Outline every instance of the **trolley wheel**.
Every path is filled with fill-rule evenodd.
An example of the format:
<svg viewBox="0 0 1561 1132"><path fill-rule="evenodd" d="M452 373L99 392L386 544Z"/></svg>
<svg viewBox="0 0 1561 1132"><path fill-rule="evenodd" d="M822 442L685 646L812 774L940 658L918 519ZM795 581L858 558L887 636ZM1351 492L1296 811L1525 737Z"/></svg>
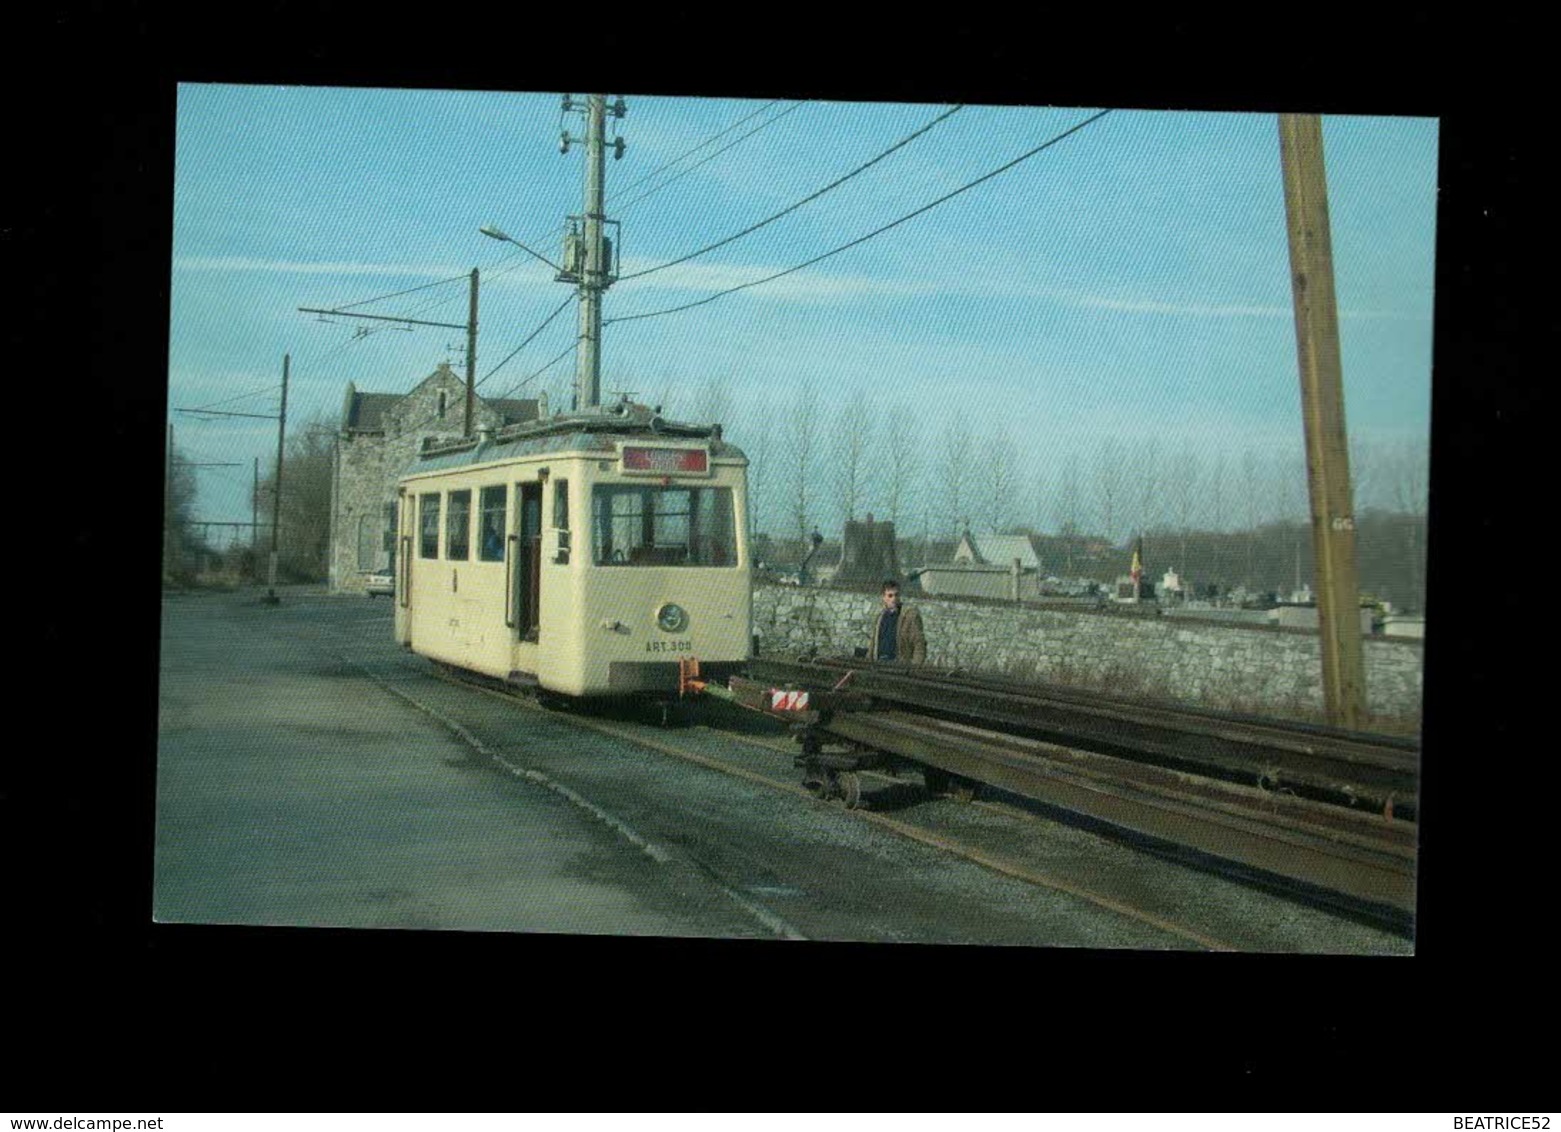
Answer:
<svg viewBox="0 0 1561 1132"><path fill-rule="evenodd" d="M829 780L827 772L819 768L809 767L805 769L802 785L809 793L820 799L827 799L831 793Z"/></svg>
<svg viewBox="0 0 1561 1132"><path fill-rule="evenodd" d="M949 793L957 802L966 803L973 801L977 794L980 784L974 780L957 775L951 775L949 786Z"/></svg>
<svg viewBox="0 0 1561 1132"><path fill-rule="evenodd" d="M950 782L950 777L949 773L938 768L930 767L924 767L922 774L925 788L932 796L943 796L949 792Z"/></svg>
<svg viewBox="0 0 1561 1132"><path fill-rule="evenodd" d="M859 775L852 771L842 771L837 776L838 790L846 809L851 810L857 808L861 801L861 788Z"/></svg>

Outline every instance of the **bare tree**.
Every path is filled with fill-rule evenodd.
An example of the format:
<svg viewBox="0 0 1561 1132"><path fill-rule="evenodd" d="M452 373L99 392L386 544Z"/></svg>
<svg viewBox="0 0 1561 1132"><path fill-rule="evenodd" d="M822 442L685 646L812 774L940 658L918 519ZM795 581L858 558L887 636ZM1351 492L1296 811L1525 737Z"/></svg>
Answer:
<svg viewBox="0 0 1561 1132"><path fill-rule="evenodd" d="M887 490L888 518L897 528L902 509L908 517L914 504L915 481L920 469L920 437L921 427L918 419L909 407L899 405L889 416L887 441L885 449L888 477Z"/></svg>
<svg viewBox="0 0 1561 1132"><path fill-rule="evenodd" d="M858 389L849 400L836 425L834 433L833 462L835 494L844 514L845 521L854 521L868 488L871 477L870 462L873 418L864 393Z"/></svg>
<svg viewBox="0 0 1561 1132"><path fill-rule="evenodd" d="M726 423L732 414L732 401L730 393L731 378L716 378L712 377L704 382L701 386L693 407L693 415L697 421L704 423Z"/></svg>
<svg viewBox="0 0 1561 1132"><path fill-rule="evenodd" d="M319 581L327 576L331 517L331 490L338 426L335 421L319 415L301 424L287 439L278 538L278 574L299 581ZM275 468L260 484L261 500L275 499Z"/></svg>
<svg viewBox="0 0 1561 1132"><path fill-rule="evenodd" d="M1137 529L1141 538L1147 529L1156 525L1159 515L1160 486L1158 480L1158 440L1152 437L1140 449L1136 472L1139 477Z"/></svg>
<svg viewBox="0 0 1561 1132"><path fill-rule="evenodd" d="M747 476L748 490L747 494L750 536L756 537L761 533L760 514L766 514L766 495L773 495L772 464L775 444L768 398L760 393L744 398L744 409L738 416L731 431L749 461Z"/></svg>
<svg viewBox="0 0 1561 1132"><path fill-rule="evenodd" d="M1247 528L1246 553L1246 587L1250 590L1256 589L1255 572L1255 553L1258 534L1260 485L1257 455L1249 448L1242 453L1242 469L1245 519Z"/></svg>
<svg viewBox="0 0 1561 1132"><path fill-rule="evenodd" d="M1225 458L1223 450L1215 453L1214 461L1208 476L1208 501L1210 526L1214 535L1211 545L1215 583L1224 589L1220 548L1225 525Z"/></svg>
<svg viewBox="0 0 1561 1132"><path fill-rule="evenodd" d="M1002 532L1011 525L1017 485L1017 454L1013 440L1005 427L1000 427L994 438L987 458L986 479L988 491L987 521L993 532Z"/></svg>
<svg viewBox="0 0 1561 1132"><path fill-rule="evenodd" d="M1028 524L1033 532L1039 534L1049 507L1050 500L1047 493L1049 485L1043 473L1037 472L1032 476L1030 504L1027 509L1030 515L1030 520Z"/></svg>
<svg viewBox="0 0 1561 1132"><path fill-rule="evenodd" d="M1298 451L1276 452L1270 467L1272 505L1278 517L1288 524L1292 532L1291 549L1294 565L1293 585L1296 591L1302 586L1301 567L1303 543L1309 532L1306 473L1304 459Z"/></svg>
<svg viewBox="0 0 1561 1132"><path fill-rule="evenodd" d="M1383 469L1382 453L1379 445L1361 434L1351 433L1347 439L1347 448L1353 512L1358 514L1379 503L1377 493L1379 474Z"/></svg>
<svg viewBox="0 0 1561 1132"><path fill-rule="evenodd" d="M1060 533L1064 539L1066 559L1066 574L1071 577L1073 573L1075 545L1079 532L1080 480L1077 456L1070 455L1065 466L1060 489L1055 497L1055 516Z"/></svg>
<svg viewBox="0 0 1561 1132"><path fill-rule="evenodd" d="M1123 475L1118 445L1114 439L1108 437L1102 443L1097 455L1096 486L1102 514L1105 536L1109 544L1116 545L1116 508L1120 502Z"/></svg>
<svg viewBox="0 0 1561 1132"><path fill-rule="evenodd" d="M1184 578L1191 578L1190 562L1188 556L1188 537L1195 514L1201 486L1200 467L1196 452L1190 443L1184 443L1176 459L1171 480L1171 499L1180 540L1180 560L1178 567Z"/></svg>
<svg viewBox="0 0 1561 1132"><path fill-rule="evenodd" d="M1421 601L1425 538L1425 525L1428 508L1429 454L1425 444L1407 439L1394 446L1386 460L1393 509L1413 520L1406 525L1410 591L1417 603Z"/></svg>
<svg viewBox="0 0 1561 1132"><path fill-rule="evenodd" d="M945 529L951 530L956 540L969 522L969 489L974 480L972 463L973 453L973 440L967 424L962 418L945 426L942 436L942 462L939 486L943 494L945 503Z"/></svg>
<svg viewBox="0 0 1561 1132"><path fill-rule="evenodd" d="M166 580L187 579L199 544L193 530L197 485L195 468L175 444L167 457L168 481L165 485L164 538L164 574Z"/></svg>
<svg viewBox="0 0 1561 1132"><path fill-rule="evenodd" d="M797 531L799 553L805 554L810 529L811 505L810 487L816 477L812 466L818 455L818 393L809 382L799 389L790 410L789 451L788 460L792 473L792 515Z"/></svg>

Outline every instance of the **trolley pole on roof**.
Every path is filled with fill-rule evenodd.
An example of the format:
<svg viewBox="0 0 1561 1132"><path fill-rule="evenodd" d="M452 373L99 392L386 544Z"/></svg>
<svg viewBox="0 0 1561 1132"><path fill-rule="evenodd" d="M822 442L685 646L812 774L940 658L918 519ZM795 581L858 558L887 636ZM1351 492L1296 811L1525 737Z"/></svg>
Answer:
<svg viewBox="0 0 1561 1132"><path fill-rule="evenodd" d="M284 361L280 412L278 418L279 430L278 434L276 474L273 507L273 518L268 573L268 591L263 601L269 605L280 604L275 591L278 561L280 517L284 455L285 426L290 360L290 355L284 354Z"/></svg>
<svg viewBox="0 0 1561 1132"><path fill-rule="evenodd" d="M1286 209L1318 590L1319 634L1326 712L1331 723L1357 728L1365 723L1366 688L1360 629L1358 578L1337 315L1320 118L1313 114L1281 114L1278 119Z"/></svg>

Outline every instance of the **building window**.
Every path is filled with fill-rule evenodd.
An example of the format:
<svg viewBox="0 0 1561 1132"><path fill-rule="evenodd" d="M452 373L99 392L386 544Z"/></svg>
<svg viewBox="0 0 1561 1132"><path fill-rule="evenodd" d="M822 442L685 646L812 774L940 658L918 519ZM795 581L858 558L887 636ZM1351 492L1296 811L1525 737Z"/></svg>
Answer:
<svg viewBox="0 0 1561 1132"><path fill-rule="evenodd" d="M471 490L450 491L446 533L446 559L464 561L470 557L469 549L471 525Z"/></svg>
<svg viewBox="0 0 1561 1132"><path fill-rule="evenodd" d="M420 496L420 557L427 559L438 558L439 515L440 511L440 496L435 493Z"/></svg>
<svg viewBox="0 0 1561 1132"><path fill-rule="evenodd" d="M440 420L444 419L446 414L447 396L446 391L439 391L437 399L437 415Z"/></svg>
<svg viewBox="0 0 1561 1132"><path fill-rule="evenodd" d="M480 535L479 556L482 561L498 562L504 559L505 514L507 503L507 487L502 485L481 488L480 497Z"/></svg>

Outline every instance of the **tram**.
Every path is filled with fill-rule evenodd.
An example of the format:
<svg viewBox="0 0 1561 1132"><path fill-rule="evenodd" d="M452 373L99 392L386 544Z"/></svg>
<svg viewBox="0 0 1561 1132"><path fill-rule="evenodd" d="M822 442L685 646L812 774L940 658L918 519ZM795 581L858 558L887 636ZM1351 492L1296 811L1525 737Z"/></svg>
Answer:
<svg viewBox="0 0 1561 1132"><path fill-rule="evenodd" d="M740 670L752 654L752 572L747 533L746 456L723 438L720 425L677 424L627 398L603 411L562 415L453 441L429 441L398 483L395 634L400 644L436 662L567 697L678 696L680 661L697 655L701 671L717 679Z"/></svg>

